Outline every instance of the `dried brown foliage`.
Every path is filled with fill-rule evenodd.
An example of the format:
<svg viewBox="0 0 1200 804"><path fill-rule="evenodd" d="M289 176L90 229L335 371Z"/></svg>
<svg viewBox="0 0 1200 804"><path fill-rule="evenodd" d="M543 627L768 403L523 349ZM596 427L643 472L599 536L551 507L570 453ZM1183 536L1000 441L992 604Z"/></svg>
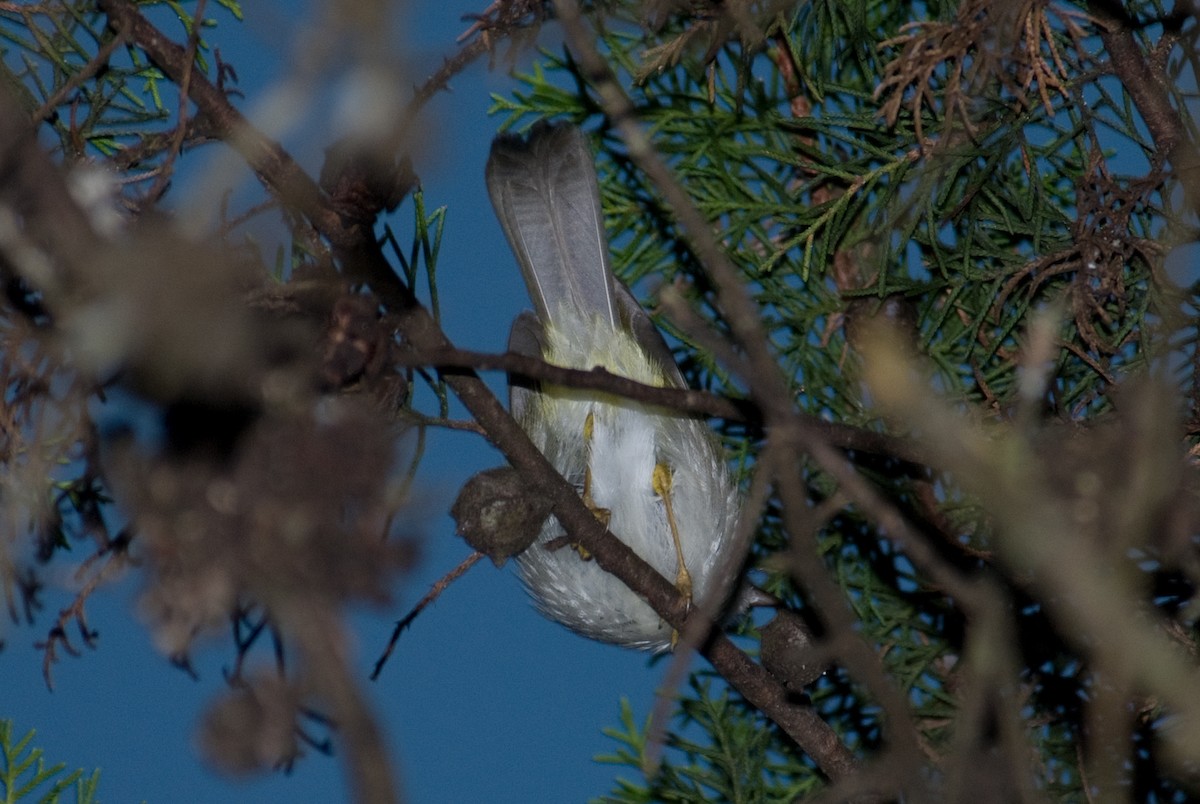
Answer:
<svg viewBox="0 0 1200 804"><path fill-rule="evenodd" d="M1047 255L1032 261L1011 276L997 296L992 315L997 322L1000 311L1011 295L1019 290L1032 298L1043 284L1063 274L1071 278L1070 292L1067 297L1072 319L1088 351L1079 355L1086 361L1114 354L1127 345L1130 334L1114 324L1125 316L1128 295L1123 278L1124 268L1131 260L1142 259L1151 264L1159 264L1166 252L1164 244L1156 240L1129 236L1131 217L1152 202L1164 179L1164 172L1159 169L1140 179L1117 181L1112 175L1098 147L1090 153L1086 171L1079 181L1076 195L1079 207L1073 227L1073 241L1070 249Z"/></svg>
<svg viewBox="0 0 1200 804"><path fill-rule="evenodd" d="M977 118L987 115L987 103L997 101L1023 108L1032 103L1031 92L1052 116L1054 105L1051 94L1068 95L1067 79L1080 68L1078 46L1064 49L1049 16L1054 15L1067 36L1077 44L1084 38L1076 11L1051 4L1048 0L1025 0L1019 3L998 3L987 0L969 0L958 7L954 20L914 22L902 27L903 34L880 44L880 48L897 48L874 95L884 101L880 112L889 125L894 125L903 106L909 107L918 142L924 142L922 121L925 109L937 120L954 120L970 135L975 135Z"/></svg>
<svg viewBox="0 0 1200 804"><path fill-rule="evenodd" d="M676 20L683 20L682 30L659 44L647 48L641 55L641 63L633 74L634 83L643 83L650 76L676 67L687 54L702 49L698 62L709 66L724 46L736 41L744 51L753 52L761 49L780 23L780 17L792 4L783 0L735 0L731 2L694 2L690 0L655 0L642 5L641 12L644 23L650 31L657 32Z"/></svg>
<svg viewBox="0 0 1200 804"><path fill-rule="evenodd" d="M143 608L162 650L171 657L185 657L197 635L225 625L238 606L252 600L272 611L300 597L330 608L352 600L386 602L393 574L405 567L409 557L406 549L386 537L396 501L389 499L388 479L394 457L386 426L359 405L341 404L315 418L310 412L269 416L250 424L228 456L201 454L141 456L131 444L113 445L107 477L135 522L152 581L143 598Z"/></svg>

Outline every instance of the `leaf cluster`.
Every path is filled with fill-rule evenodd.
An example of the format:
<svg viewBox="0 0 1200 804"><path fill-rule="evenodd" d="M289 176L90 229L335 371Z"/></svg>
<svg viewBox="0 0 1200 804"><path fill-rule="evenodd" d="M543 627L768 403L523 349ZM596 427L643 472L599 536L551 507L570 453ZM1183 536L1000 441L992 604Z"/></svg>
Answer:
<svg viewBox="0 0 1200 804"><path fill-rule="evenodd" d="M179 145L175 145L177 121L183 127L184 141L191 147L212 140L205 120L173 121L173 112L180 104L176 86L136 48L131 48L106 27L104 17L89 0L54 0L0 9L0 80L37 124L44 121L58 140L58 149L69 164L98 157L113 157L113 166L121 171L137 168L152 175ZM185 4L172 0L159 0L141 4L148 14L181 23L184 35L196 34L195 69L217 74L222 87L226 79L237 80L231 68L220 61L201 31L217 27L216 18L197 19ZM219 0L217 5L234 20L242 20L241 4L235 0Z"/></svg>
<svg viewBox="0 0 1200 804"><path fill-rule="evenodd" d="M34 745L35 732L31 730L22 737L17 738L12 720L0 720L0 790L6 802L15 802L35 799L43 804L58 804L71 799L78 804L89 804L98 800L99 770L86 775L82 769L67 772L65 763L47 765L43 750Z"/></svg>
<svg viewBox="0 0 1200 804"><path fill-rule="evenodd" d="M620 778L613 793L595 800L605 802L790 802L818 790L821 784L811 773L811 761L797 753L777 750L772 729L734 700L728 691L699 676L692 678L686 695L682 697L676 718L677 726L666 739L664 760L652 739L649 720L639 726L627 700L620 703L620 727L606 728L603 732L619 745L615 753L596 757L596 761L644 771L644 782ZM807 767L807 773L798 773L798 769Z"/></svg>

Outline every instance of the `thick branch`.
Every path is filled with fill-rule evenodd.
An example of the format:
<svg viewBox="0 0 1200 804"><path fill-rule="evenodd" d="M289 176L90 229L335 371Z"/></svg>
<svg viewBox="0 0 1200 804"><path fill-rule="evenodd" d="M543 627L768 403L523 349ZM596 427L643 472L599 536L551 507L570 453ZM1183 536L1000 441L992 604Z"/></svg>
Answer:
<svg viewBox="0 0 1200 804"><path fill-rule="evenodd" d="M328 600L298 600L294 596L282 604L276 615L298 642L307 671L336 714L338 729L347 747L345 759L357 802L399 802L394 765L386 749L386 743L373 717L368 703L356 684L344 634L344 622L335 613Z"/></svg>
<svg viewBox="0 0 1200 804"><path fill-rule="evenodd" d="M1100 22L1099 35L1110 58L1113 70L1125 88L1146 125L1161 155L1174 163L1181 185L1193 210L1200 210L1200 158L1195 143L1189 140L1186 128L1178 111L1171 103L1166 87L1166 76L1156 74L1147 60L1133 33L1133 22L1121 4L1115 0L1091 0L1088 5L1090 11Z"/></svg>
<svg viewBox="0 0 1200 804"><path fill-rule="evenodd" d="M24 236L57 258L54 262L31 257L15 268L31 275L21 277L42 293L44 304L53 316L73 299L87 295L87 276L81 268L99 252L100 244L87 217L71 196L56 166L52 164L36 141L33 128L7 90L0 87L0 201L5 206L0 212L0 247L11 256L21 256Z"/></svg>

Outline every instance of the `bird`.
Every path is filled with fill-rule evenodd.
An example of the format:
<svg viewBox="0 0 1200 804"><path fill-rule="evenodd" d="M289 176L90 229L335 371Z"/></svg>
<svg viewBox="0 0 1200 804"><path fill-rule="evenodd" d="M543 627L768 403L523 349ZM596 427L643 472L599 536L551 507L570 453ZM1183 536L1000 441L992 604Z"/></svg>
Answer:
<svg viewBox="0 0 1200 804"><path fill-rule="evenodd" d="M592 390L574 389L510 377L510 412L557 471L576 487L588 509L620 540L676 586L689 603L708 606L729 587L740 496L719 441L705 421L688 414ZM613 275L594 160L584 135L575 125L538 123L526 137L503 132L494 139L486 167L486 183L495 212L515 256L534 308L517 316L510 333L509 350L561 367L587 370L597 367L646 385L682 389L688 385L662 335L627 286ZM679 636L641 597L595 563L580 547L559 547L565 532L554 516L548 516L531 546L515 558L519 576L541 614L584 636L625 647L660 652L674 649Z"/></svg>

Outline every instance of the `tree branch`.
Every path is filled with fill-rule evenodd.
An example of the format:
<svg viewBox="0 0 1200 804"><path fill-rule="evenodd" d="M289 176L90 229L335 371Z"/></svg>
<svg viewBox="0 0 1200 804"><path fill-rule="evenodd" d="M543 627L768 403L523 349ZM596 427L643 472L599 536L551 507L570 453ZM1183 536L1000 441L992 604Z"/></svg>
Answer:
<svg viewBox="0 0 1200 804"><path fill-rule="evenodd" d="M531 356L510 352L496 354L452 348L426 354L410 349L400 354L399 363L406 366L428 366L441 369L499 370L528 379L577 389L594 390L632 400L688 413L758 425L762 424L762 413L752 400L735 399L692 389L678 389L647 385L612 373L600 366L588 370L560 367ZM910 440L862 428L830 421L797 411L796 416L808 432L819 434L826 444L842 449L895 458L916 464L926 464L924 453L918 444Z"/></svg>

